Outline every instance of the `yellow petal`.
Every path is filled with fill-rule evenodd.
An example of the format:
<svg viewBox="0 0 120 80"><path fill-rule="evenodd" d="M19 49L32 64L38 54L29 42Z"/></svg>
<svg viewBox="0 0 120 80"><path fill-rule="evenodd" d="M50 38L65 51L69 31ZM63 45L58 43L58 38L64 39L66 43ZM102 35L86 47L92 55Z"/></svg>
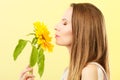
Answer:
<svg viewBox="0 0 120 80"><path fill-rule="evenodd" d="M35 28L35 32L36 36L38 39L38 45L39 43L44 50L49 50L47 51L51 52L53 48L53 45L49 42L51 42L51 37L49 35L50 33L47 28L45 24L40 22L37 22L33 23L33 24Z"/></svg>

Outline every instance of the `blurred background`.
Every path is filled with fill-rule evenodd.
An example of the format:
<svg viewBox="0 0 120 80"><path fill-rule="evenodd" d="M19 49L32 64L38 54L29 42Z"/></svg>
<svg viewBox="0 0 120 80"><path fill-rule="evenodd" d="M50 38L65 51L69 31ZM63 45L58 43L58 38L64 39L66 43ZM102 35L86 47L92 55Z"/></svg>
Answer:
<svg viewBox="0 0 120 80"><path fill-rule="evenodd" d="M31 37L25 35L32 32L33 30L33 22L38 21L43 21L48 27L50 31L53 38L53 42L55 45L54 33L55 33L54 28L54 27L60 20L65 11L69 6L72 3L80 3L84 2L91 3L98 7L103 13L105 17L107 34L108 38L109 56L110 66L111 76L111 80L119 80L120 78L119 73L120 75L120 69L119 71L120 65L119 61L120 59L120 35L119 37L120 31L120 19L120 9L119 0L70 0L0 0L0 80L18 80L21 72L26 68L29 62L30 52L31 54L31 48L30 44L27 45L21 54L15 62L13 59L13 52L19 39L31 39ZM45 70L43 75L41 79L37 73L37 66L34 67L34 73L36 77L35 80L60 80L64 70L68 65L69 61L69 54L66 48L64 47L58 46L56 44L52 53L45 52Z"/></svg>

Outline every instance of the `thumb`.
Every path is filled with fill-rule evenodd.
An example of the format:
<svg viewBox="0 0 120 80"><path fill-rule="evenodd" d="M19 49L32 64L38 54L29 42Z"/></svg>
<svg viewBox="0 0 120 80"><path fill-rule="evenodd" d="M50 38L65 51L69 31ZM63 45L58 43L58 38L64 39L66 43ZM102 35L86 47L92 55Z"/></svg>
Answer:
<svg viewBox="0 0 120 80"><path fill-rule="evenodd" d="M31 69L29 71L32 75L33 73L33 69L32 66L31 68L29 64L26 69Z"/></svg>

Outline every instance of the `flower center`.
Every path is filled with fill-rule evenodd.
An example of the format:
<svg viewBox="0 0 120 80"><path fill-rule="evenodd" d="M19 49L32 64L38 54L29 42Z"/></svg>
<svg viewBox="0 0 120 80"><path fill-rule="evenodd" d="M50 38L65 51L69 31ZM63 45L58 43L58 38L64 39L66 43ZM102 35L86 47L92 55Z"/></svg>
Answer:
<svg viewBox="0 0 120 80"><path fill-rule="evenodd" d="M42 39L45 40L45 38L42 34Z"/></svg>

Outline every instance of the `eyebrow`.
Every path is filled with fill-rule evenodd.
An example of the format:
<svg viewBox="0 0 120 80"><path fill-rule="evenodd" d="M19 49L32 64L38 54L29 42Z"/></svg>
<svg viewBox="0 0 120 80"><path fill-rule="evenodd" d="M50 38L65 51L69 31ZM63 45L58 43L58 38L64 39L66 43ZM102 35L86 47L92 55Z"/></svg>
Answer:
<svg viewBox="0 0 120 80"><path fill-rule="evenodd" d="M65 18L61 19L64 21L69 21Z"/></svg>

